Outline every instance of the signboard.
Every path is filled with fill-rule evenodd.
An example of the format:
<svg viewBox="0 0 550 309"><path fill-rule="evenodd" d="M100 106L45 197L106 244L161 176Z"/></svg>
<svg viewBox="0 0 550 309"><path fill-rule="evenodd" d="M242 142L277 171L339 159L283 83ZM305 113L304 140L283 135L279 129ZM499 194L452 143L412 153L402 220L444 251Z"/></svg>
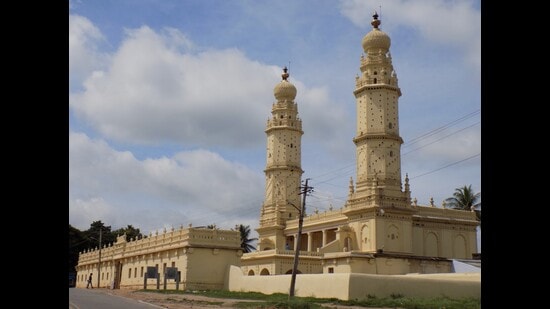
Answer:
<svg viewBox="0 0 550 309"><path fill-rule="evenodd" d="M177 267L168 267L166 268L165 277L167 279L172 279L176 280L177 278Z"/></svg>
<svg viewBox="0 0 550 309"><path fill-rule="evenodd" d="M147 269L146 277L149 278L156 278L157 276L157 268L152 266L148 266Z"/></svg>

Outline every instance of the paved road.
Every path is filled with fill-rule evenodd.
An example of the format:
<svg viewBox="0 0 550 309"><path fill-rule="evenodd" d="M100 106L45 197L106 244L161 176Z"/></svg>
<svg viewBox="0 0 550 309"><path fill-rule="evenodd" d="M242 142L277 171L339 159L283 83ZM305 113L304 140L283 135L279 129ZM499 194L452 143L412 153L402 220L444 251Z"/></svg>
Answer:
<svg viewBox="0 0 550 309"><path fill-rule="evenodd" d="M109 294L109 290L98 289L69 288L69 309L142 309L163 308L161 307L136 300Z"/></svg>

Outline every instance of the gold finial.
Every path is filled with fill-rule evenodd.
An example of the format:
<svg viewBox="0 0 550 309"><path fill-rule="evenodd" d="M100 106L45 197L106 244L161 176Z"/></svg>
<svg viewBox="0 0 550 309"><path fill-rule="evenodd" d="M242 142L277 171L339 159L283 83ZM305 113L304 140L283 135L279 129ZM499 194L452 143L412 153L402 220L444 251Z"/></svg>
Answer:
<svg viewBox="0 0 550 309"><path fill-rule="evenodd" d="M287 81L286 80L288 79L289 75L287 72L288 70L286 66L283 69L284 73L281 75L283 80Z"/></svg>
<svg viewBox="0 0 550 309"><path fill-rule="evenodd" d="M379 16L376 11L376 9L374 12L373 19L371 23L372 26L376 29L378 29L378 27L381 23L379 19L378 21L378 16Z"/></svg>

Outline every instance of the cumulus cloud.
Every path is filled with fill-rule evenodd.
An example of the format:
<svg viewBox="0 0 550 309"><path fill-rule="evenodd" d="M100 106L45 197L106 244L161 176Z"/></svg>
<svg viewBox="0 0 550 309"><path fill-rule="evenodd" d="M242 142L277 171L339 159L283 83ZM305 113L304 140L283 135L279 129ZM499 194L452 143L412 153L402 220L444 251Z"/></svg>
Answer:
<svg viewBox="0 0 550 309"><path fill-rule="evenodd" d="M106 40L100 30L88 19L82 16L71 14L69 16L69 77L70 87L80 84L92 72L105 66L108 60L108 54L99 51L98 46Z"/></svg>
<svg viewBox="0 0 550 309"><path fill-rule="evenodd" d="M405 26L414 28L424 38L435 43L442 44L460 49L466 54L465 61L479 68L481 61L481 16L480 9L474 6L479 2L467 0L461 1L427 0L406 1L402 0L389 0L383 2L382 12L386 19L391 21L382 24L382 28L392 31L396 27ZM380 2L372 0L340 0L341 13L358 26L367 27L372 19L371 15L364 12L373 12L375 9L379 11Z"/></svg>
<svg viewBox="0 0 550 309"><path fill-rule="evenodd" d="M244 147L265 148L265 121L271 114L271 105L274 101L273 88L281 79L282 68L261 63L250 59L238 49L206 50L198 47L179 30L170 27L157 32L145 25L137 29L125 29L126 36L113 54L104 57L109 62L98 62L82 70L82 76L87 75L80 90L69 92L70 109L105 138L129 144L160 146L167 142L198 150L177 153L169 157L137 159L132 152L116 150L104 139L91 139L84 133L71 132L69 137L70 153L70 188L69 203L70 223L77 227L86 229L93 220L100 220L116 227L130 224L140 227L144 231L190 223L197 225L215 224L231 227L237 224L256 226L263 197L264 181L261 170L252 170L237 162L230 162L217 153L199 148L233 149L240 150ZM339 142L328 142L338 129L352 124L341 120L349 117L341 106L329 100L329 90L325 87L312 88L291 76L291 81L298 89L297 102L309 143L338 148ZM78 53L73 52L75 59L100 59L97 45L103 38L100 31L84 17L72 16L87 31L73 31ZM86 62L72 60L78 65ZM76 74L76 65L70 74Z"/></svg>
<svg viewBox="0 0 550 309"><path fill-rule="evenodd" d="M69 198L69 213L70 221L74 227L75 226L82 228L86 228L94 221L103 220L101 221L105 222L103 218L111 217L110 209L113 208L105 202L103 198L99 197L82 197L80 198Z"/></svg>
<svg viewBox="0 0 550 309"><path fill-rule="evenodd" d="M247 147L265 143L264 122L270 115L274 87L280 80L281 68L251 60L238 49L210 50L194 53L188 51L196 47L178 30L171 28L158 33L146 26L127 31L127 37L112 57L112 64L104 71L96 71L84 84L84 91L70 94L70 105L78 117L85 119L103 135L115 140L139 144L156 144L168 142L199 146ZM299 81L293 80L298 89L299 112L308 116L303 125L320 138L334 131L343 115L342 108L329 103L327 89L309 88Z"/></svg>
<svg viewBox="0 0 550 309"><path fill-rule="evenodd" d="M253 171L238 163L227 161L217 154L206 150L197 150L177 153L172 157L150 158L138 161L129 151L118 151L112 148L104 140L92 140L85 134L71 132L69 136L69 184L70 188L69 205L70 222L81 228L87 227L92 221L101 219L104 223L124 226L128 224L150 229L157 228L167 225L206 224L217 223L228 228L244 221L257 221L263 195L263 177L260 171Z"/></svg>

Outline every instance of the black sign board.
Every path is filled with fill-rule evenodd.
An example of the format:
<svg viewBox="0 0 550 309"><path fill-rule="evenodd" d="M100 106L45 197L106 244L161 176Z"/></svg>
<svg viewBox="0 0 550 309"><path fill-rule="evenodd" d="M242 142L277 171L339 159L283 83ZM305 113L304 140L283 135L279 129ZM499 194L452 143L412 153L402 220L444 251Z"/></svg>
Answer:
<svg viewBox="0 0 550 309"><path fill-rule="evenodd" d="M177 267L167 267L166 270L165 275L166 279L177 279Z"/></svg>
<svg viewBox="0 0 550 309"><path fill-rule="evenodd" d="M157 276L157 268L153 266L148 266L147 269L147 275L146 273L147 278L156 278Z"/></svg>

